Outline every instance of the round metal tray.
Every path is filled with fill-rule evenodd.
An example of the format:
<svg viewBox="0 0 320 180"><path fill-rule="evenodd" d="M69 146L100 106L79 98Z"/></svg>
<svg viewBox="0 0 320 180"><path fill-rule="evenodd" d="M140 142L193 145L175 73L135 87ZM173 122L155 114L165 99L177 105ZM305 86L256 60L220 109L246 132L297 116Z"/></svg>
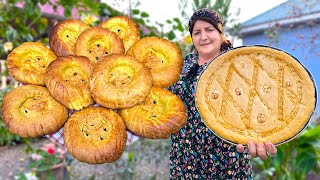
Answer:
<svg viewBox="0 0 320 180"><path fill-rule="evenodd" d="M307 127L310 123L310 120L314 114L316 109L317 109L317 88L316 83L310 71L295 57L289 53L281 49L275 47L264 45L257 44L259 45L240 46L229 50L220 54L209 63L207 67L217 58L223 54L227 53L236 49L248 47L264 47L273 49L284 52L285 53L289 55L294 59L305 69L314 85L315 97L315 103L313 111L310 116L308 120L305 124L303 128L295 134L289 138L283 141L273 145L277 146L286 143L294 139L300 135ZM213 130L205 123L208 129L218 137L231 144L236 145L238 144L222 137L217 133ZM200 115L201 117L201 115L198 108L197 101L197 96L195 96L195 100L196 108ZM201 78L201 77L206 70L204 70L200 75L200 77L197 82L196 87L197 89L199 81ZM246 146L248 145L243 145Z"/></svg>

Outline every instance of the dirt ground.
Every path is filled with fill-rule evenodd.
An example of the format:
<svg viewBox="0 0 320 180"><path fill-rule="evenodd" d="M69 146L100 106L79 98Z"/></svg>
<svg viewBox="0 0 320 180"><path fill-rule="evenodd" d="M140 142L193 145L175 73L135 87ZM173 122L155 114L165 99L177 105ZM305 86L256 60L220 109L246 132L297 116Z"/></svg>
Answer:
<svg viewBox="0 0 320 180"><path fill-rule="evenodd" d="M156 180L169 179L169 164L168 160L169 150L169 144L167 140L140 140L127 146L126 150L120 159L114 163L97 165L92 165L80 162L68 155L69 164L65 171L65 179L88 180L106 180L110 179L114 180L121 179L152 179ZM12 180L17 173L22 172L30 172L28 165L30 161L30 154L26 154L25 151L26 145L22 144L21 145L11 146L0 146L0 180ZM45 143L50 143L50 140L44 138L30 144L34 149L42 147ZM130 154L130 161L128 158Z"/></svg>
<svg viewBox="0 0 320 180"><path fill-rule="evenodd" d="M120 159L114 163L97 165L93 165L79 162L69 154L66 158L69 162L64 173L65 178L61 178L59 179L74 180L136 180L134 179L142 180L165 180L169 179L169 164L168 160L169 150L169 140L153 140L143 139L129 145ZM26 145L22 144L21 145L11 146L0 146L0 180L13 180L15 175L20 172L31 172L28 168L28 164L30 161L30 153L28 156L25 152ZM31 143L31 145L34 149L42 147L44 144L51 143L51 141L45 138ZM311 174L306 178L310 180L320 179L320 175Z"/></svg>

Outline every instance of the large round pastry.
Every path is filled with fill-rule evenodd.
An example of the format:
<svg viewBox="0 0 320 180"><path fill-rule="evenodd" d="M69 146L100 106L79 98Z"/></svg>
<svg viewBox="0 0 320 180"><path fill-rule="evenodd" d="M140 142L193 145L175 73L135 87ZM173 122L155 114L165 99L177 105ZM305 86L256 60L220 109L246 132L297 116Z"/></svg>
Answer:
<svg viewBox="0 0 320 180"><path fill-rule="evenodd" d="M120 115L123 119L128 129L135 134L142 137L154 139L164 139L168 138L172 134L177 132L185 125L187 118L187 110L184 104L180 98L171 92L165 89L158 87L153 87L150 93L143 104L138 105L131 108L123 109L119 111Z"/></svg>
<svg viewBox="0 0 320 180"><path fill-rule="evenodd" d="M76 43L75 47L75 51L76 55L80 56L84 56L88 57L95 65L98 61L101 61L104 57L109 55L112 54L123 54L126 52L125 51L122 40L119 38L117 34L113 32L108 29L100 27L91 27L83 32L79 37Z"/></svg>
<svg viewBox="0 0 320 180"><path fill-rule="evenodd" d="M64 127L64 139L66 147L73 157L82 162L93 164L98 164L114 162L120 158L126 146L127 134L125 125L121 117L117 113L112 110L101 107L91 107L80 111L73 113L68 120Z"/></svg>
<svg viewBox="0 0 320 180"><path fill-rule="evenodd" d="M31 85L24 86L20 86L12 90L4 96L2 103L2 107L3 119L10 132L26 138L33 137L38 137L53 133L59 130L63 126L66 121L68 117L68 110L56 101L50 94L47 88L41 86Z"/></svg>
<svg viewBox="0 0 320 180"><path fill-rule="evenodd" d="M58 56L76 55L75 54L75 44L77 39L82 32L86 29L90 27L89 25L79 20L75 19L69 19L58 22L54 27L53 27L50 33L49 38L49 43L50 47L54 53Z"/></svg>
<svg viewBox="0 0 320 180"><path fill-rule="evenodd" d="M108 108L114 109L121 108L127 108L132 107L143 102L149 93L151 89L152 85L152 77L149 70L145 68L143 64L139 62L133 57L128 55L120 54L115 54L106 57L99 63L97 64L91 77L90 88L92 95L94 99L98 104Z"/></svg>
<svg viewBox="0 0 320 180"><path fill-rule="evenodd" d="M56 59L56 55L48 48L43 44L39 42L26 42L15 48L8 56L7 59L8 66L7 67L10 74L16 80L25 84L31 84L45 86L44 79L47 68L50 63Z"/></svg>
<svg viewBox="0 0 320 180"><path fill-rule="evenodd" d="M201 76L198 82L196 92L196 104L200 114L203 118L206 125L219 136L228 141L234 143L246 145L249 140L256 142L271 142L274 144L282 144L294 138L306 127L315 108L316 100L316 90L314 82L308 70L301 65L294 57L281 50L270 47L262 46L249 46L233 49L215 58L208 66Z"/></svg>
<svg viewBox="0 0 320 180"><path fill-rule="evenodd" d="M114 16L116 17L112 17L104 21L99 24L100 27L107 28L112 31L116 33L122 40L126 51L136 42L140 39L140 32L138 27L137 24L128 17L126 16Z"/></svg>
<svg viewBox="0 0 320 180"><path fill-rule="evenodd" d="M153 85L160 87L168 87L172 85L178 81L182 69L183 61L181 51L177 48L175 44L165 39L160 38L153 36L149 37L145 37L136 42L132 49L130 51L130 55L134 56L138 61L143 63L151 72L153 79Z"/></svg>
<svg viewBox="0 0 320 180"><path fill-rule="evenodd" d="M71 110L80 110L94 103L94 101L91 95L89 87L90 76L93 71L93 65L89 59L83 56L78 56L70 55L68 56L62 56L58 57L55 61L50 64L45 78L45 84L49 91L56 100L60 103L66 107Z"/></svg>

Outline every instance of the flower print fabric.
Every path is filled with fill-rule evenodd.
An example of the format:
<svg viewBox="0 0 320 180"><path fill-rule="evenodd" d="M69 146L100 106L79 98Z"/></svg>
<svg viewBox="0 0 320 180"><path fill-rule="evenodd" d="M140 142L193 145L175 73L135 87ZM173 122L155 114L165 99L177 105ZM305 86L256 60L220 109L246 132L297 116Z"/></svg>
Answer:
<svg viewBox="0 0 320 180"><path fill-rule="evenodd" d="M197 110L195 104L195 93L197 80L208 65L206 64L199 66L197 62L198 58L198 54L188 54L184 60L184 66L179 81L170 88L170 90L181 98L188 108L188 119L186 124L178 133L171 135L171 143L172 147L170 153L170 179L248 179L252 179L252 167L250 161L250 155L247 151L244 153L238 153L236 150L236 146L230 144L216 136L206 127Z"/></svg>

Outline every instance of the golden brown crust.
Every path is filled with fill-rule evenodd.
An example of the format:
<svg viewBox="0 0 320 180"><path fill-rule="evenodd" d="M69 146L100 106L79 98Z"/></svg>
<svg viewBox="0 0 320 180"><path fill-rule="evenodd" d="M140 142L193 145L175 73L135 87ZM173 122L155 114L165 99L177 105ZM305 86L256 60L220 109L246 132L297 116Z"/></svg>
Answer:
<svg viewBox="0 0 320 180"><path fill-rule="evenodd" d="M66 121L68 117L68 112L66 108L61 105L53 98L45 87L33 85L27 85L15 88L5 95L2 104L3 118L6 125L11 133L17 134L22 137L38 137L56 132L62 127Z"/></svg>
<svg viewBox="0 0 320 180"><path fill-rule="evenodd" d="M126 16L114 16L116 17L112 17L104 21L99 24L100 27L107 28L112 31L116 33L122 40L126 51L136 42L140 39L140 32L138 27L137 24L128 17Z"/></svg>
<svg viewBox="0 0 320 180"><path fill-rule="evenodd" d="M86 29L90 27L89 25L79 20L75 19L69 19L58 22L54 27L53 27L50 33L49 38L49 43L50 47L54 53L58 56L76 55L75 54L75 44L77 39L82 32Z"/></svg>
<svg viewBox="0 0 320 180"><path fill-rule="evenodd" d="M252 140L255 142L271 142L274 144L282 143L293 137L305 127L315 107L315 88L312 80L304 67L297 61L293 57L282 51L267 47L251 46L253 47L243 47L228 51L215 59L208 67L202 75L198 83L196 95L196 103L200 113L208 127L221 137L235 143L247 144L248 140Z"/></svg>
<svg viewBox="0 0 320 180"><path fill-rule="evenodd" d="M80 56L84 56L88 57L91 61L91 62L95 64L102 59L107 56L111 54L124 54L125 50L121 39L113 32L108 29L99 27L93 27L84 31L79 37L76 43L75 47L75 51L76 55Z"/></svg>
<svg viewBox="0 0 320 180"><path fill-rule="evenodd" d="M10 74L16 80L25 84L31 84L44 86L45 85L44 81L44 77L46 73L47 68L50 63L56 59L56 55L48 48L40 42L25 42L19 46L14 49L8 56L7 61L8 65L7 67Z"/></svg>
<svg viewBox="0 0 320 180"><path fill-rule="evenodd" d="M168 87L172 85L177 82L181 73L183 62L181 51L177 48L175 44L165 39L160 38L152 36L154 37L146 37L141 39L133 46L132 50L132 55L146 66L151 72L153 79L153 85L160 87Z"/></svg>
<svg viewBox="0 0 320 180"><path fill-rule="evenodd" d="M90 90L95 101L99 104L105 107L113 109L120 108L127 108L142 103L150 92L152 85L152 78L149 70L145 68L143 64L138 62L134 57L122 54L114 54L105 57L102 61L97 64L91 77L90 86Z"/></svg>
<svg viewBox="0 0 320 180"><path fill-rule="evenodd" d="M127 138L126 129L125 125L121 117L115 112L109 109L104 108L100 107L91 107L74 113L68 120L64 127L64 138L66 147L73 157L82 162L93 164L99 164L109 162L107 163L113 162L119 159L123 153L126 146L126 142Z"/></svg>
<svg viewBox="0 0 320 180"><path fill-rule="evenodd" d="M93 71L93 65L89 59L83 56L78 56L70 55L68 56L63 56L59 57L53 62L49 66L47 73L45 77L45 84L49 91L56 100L67 108L71 110L80 110L94 103L94 101L91 95L89 87L90 76Z"/></svg>
<svg viewBox="0 0 320 180"><path fill-rule="evenodd" d="M122 109L118 112L123 119L128 129L135 134L142 137L154 139L167 138L172 134L177 132L185 125L187 118L187 110L184 104L179 97L175 95L168 90L157 87L153 87L145 102L142 104L126 109Z"/></svg>

